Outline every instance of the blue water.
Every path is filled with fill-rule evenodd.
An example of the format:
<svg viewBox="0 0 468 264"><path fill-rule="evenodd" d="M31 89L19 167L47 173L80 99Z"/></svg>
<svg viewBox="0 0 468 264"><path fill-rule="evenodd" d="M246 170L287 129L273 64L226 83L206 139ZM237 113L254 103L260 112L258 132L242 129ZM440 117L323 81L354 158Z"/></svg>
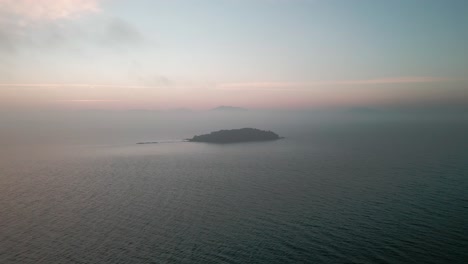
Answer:
<svg viewBox="0 0 468 264"><path fill-rule="evenodd" d="M0 165L0 263L466 263L468 259L468 128L467 123L429 124L390 123L348 124L299 129L293 132L282 131L286 139L270 142L223 145L181 142L174 142L149 145L123 144L59 146L4 151Z"/></svg>

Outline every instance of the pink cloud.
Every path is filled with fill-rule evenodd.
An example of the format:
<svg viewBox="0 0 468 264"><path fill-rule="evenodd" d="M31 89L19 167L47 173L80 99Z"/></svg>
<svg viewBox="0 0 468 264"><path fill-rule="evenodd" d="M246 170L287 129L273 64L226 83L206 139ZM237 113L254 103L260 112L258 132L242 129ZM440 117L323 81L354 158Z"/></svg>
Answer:
<svg viewBox="0 0 468 264"><path fill-rule="evenodd" d="M279 91L284 90L288 91L297 90L303 90L309 87L324 86L335 86L358 85L367 85L390 84L398 84L421 83L428 83L449 81L452 80L447 78L425 77L399 77L397 78L366 79L360 80L317 81L307 82L256 82L234 83L224 83L217 86L217 89L224 90L240 90L245 89L268 90L277 90Z"/></svg>
<svg viewBox="0 0 468 264"><path fill-rule="evenodd" d="M81 103L98 102L120 102L121 100L103 99L77 99L75 100L56 100L56 102L72 102Z"/></svg>
<svg viewBox="0 0 468 264"><path fill-rule="evenodd" d="M0 8L1 12L17 16L23 20L31 20L35 21L40 20L53 20L71 18L75 18L82 14L95 12L99 11L99 0L0 0Z"/></svg>
<svg viewBox="0 0 468 264"><path fill-rule="evenodd" d="M111 88L134 89L145 89L158 88L156 87L151 86L131 85L124 85L102 84L70 84L48 83L0 83L0 87L13 87L36 88L64 88L68 87L85 88Z"/></svg>

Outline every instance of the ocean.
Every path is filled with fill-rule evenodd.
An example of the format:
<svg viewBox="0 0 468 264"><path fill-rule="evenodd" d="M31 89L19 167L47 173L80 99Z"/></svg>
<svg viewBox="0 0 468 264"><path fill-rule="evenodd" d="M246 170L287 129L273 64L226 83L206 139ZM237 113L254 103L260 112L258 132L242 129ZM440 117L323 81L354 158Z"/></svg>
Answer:
<svg viewBox="0 0 468 264"><path fill-rule="evenodd" d="M0 173L0 263L292 263L467 263L468 254L468 123L464 121L391 121L339 122L334 124L288 127L278 127L282 140L255 143L215 144L174 141L144 145L134 144L142 139L139 133L133 141L129 135L120 143L116 140L103 143L24 145L6 147L1 150ZM143 138L152 141L174 137L173 133L165 132L154 138Z"/></svg>

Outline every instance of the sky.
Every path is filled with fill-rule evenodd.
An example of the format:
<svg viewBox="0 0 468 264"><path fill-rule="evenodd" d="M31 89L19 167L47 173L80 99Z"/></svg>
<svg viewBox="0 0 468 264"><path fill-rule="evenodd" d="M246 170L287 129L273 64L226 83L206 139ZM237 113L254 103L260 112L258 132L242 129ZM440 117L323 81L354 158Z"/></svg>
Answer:
<svg viewBox="0 0 468 264"><path fill-rule="evenodd" d="M221 105L230 105L255 109L305 109L343 107L370 107L445 108L466 109L468 104L468 1L460 0L225 0L0 0L0 111L15 109L41 110L46 109L208 109Z"/></svg>

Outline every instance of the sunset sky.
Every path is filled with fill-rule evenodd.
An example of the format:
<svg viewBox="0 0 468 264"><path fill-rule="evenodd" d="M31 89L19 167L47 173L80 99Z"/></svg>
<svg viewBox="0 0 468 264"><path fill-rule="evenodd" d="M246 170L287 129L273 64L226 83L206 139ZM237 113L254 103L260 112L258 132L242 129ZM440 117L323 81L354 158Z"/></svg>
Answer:
<svg viewBox="0 0 468 264"><path fill-rule="evenodd" d="M264 109L303 109L321 107L382 106L453 107L468 105L468 1L462 0L228 0L0 0L0 109L174 109L178 108L207 109L220 105L228 105Z"/></svg>

